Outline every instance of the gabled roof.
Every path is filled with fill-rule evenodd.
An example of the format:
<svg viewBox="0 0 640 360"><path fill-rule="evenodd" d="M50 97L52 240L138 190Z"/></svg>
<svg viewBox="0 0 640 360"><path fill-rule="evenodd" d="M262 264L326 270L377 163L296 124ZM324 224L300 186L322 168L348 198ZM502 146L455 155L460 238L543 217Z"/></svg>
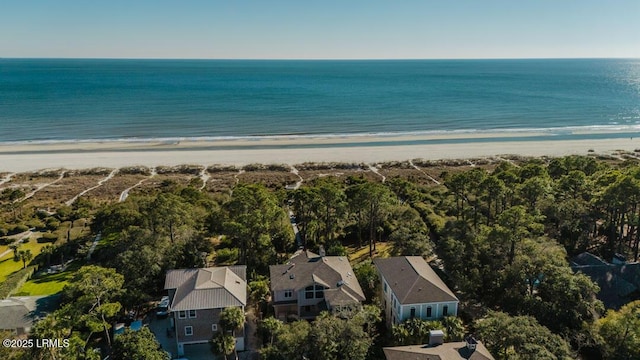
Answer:
<svg viewBox="0 0 640 360"><path fill-rule="evenodd" d="M235 266L233 267L218 267L194 269L186 269L168 270L165 281L165 289L176 289L169 307L171 311L180 311L231 307L232 306L245 306L247 301L246 286L246 266Z"/></svg>
<svg viewBox="0 0 640 360"><path fill-rule="evenodd" d="M461 360L465 359L472 360L494 360L494 358L482 343L477 342L475 351L468 350L464 341L462 342L455 342L432 346L426 345L416 345L392 347L384 348L383 350L387 360Z"/></svg>
<svg viewBox="0 0 640 360"><path fill-rule="evenodd" d="M571 267L574 272L580 272L591 278L600 288L597 298L602 301L606 308L610 308L617 309L628 302L637 298L634 296L640 289L640 263L611 264L592 254L584 252L571 259Z"/></svg>
<svg viewBox="0 0 640 360"><path fill-rule="evenodd" d="M571 259L572 265L577 266L592 266L605 265L609 265L608 263L599 257L588 252L584 252L577 255Z"/></svg>
<svg viewBox="0 0 640 360"><path fill-rule="evenodd" d="M289 290L298 291L314 284L320 284L327 288L325 291L325 296L331 296L335 302L342 302L351 298L356 302L360 302L365 300L364 294L354 274L351 266L347 258L342 256L320 256L309 251L297 251L287 264L270 266L271 291L280 291ZM331 289L340 289L342 294L331 295Z"/></svg>
<svg viewBox="0 0 640 360"><path fill-rule="evenodd" d="M58 296L30 296L28 297L12 297L0 300L0 330L14 330L20 328L26 329L31 327L35 319L43 317L57 308Z"/></svg>
<svg viewBox="0 0 640 360"><path fill-rule="evenodd" d="M374 263L394 293L401 304L415 304L435 302L442 302L459 301L454 294L427 263L421 256L403 256L401 257L393 257L382 259L374 259Z"/></svg>

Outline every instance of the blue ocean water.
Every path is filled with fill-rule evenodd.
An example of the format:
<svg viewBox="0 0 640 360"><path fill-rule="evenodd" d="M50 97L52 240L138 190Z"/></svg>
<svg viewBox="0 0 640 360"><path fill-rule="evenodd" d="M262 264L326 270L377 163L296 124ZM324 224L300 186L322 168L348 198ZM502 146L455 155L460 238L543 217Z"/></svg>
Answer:
<svg viewBox="0 0 640 360"><path fill-rule="evenodd" d="M176 60L29 59L0 59L0 142L44 141L252 137L286 135L301 136L358 134L521 131L544 132L552 136L565 136L585 131L599 135L610 130L632 133L640 132L640 59L478 60L328 61Z"/></svg>

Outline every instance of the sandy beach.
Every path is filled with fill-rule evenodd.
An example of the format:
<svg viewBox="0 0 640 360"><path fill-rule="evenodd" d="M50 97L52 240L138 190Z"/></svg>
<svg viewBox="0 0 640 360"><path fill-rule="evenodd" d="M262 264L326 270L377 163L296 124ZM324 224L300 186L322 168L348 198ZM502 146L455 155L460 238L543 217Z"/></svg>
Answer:
<svg viewBox="0 0 640 360"><path fill-rule="evenodd" d="M227 165L244 165L252 163L273 164L297 164L305 162L361 162L370 163L416 159L461 159L505 155L536 156L561 156L573 154L586 155L591 152L606 154L619 150L631 152L640 147L640 138L626 138L577 140L537 140L533 138L523 141L491 140L491 134L466 134L450 138L453 142L447 142L446 136L379 137L365 136L334 138L281 138L251 140L247 139L219 141L193 141L165 142L157 141L125 142L95 142L36 144L21 143L0 145L0 171L19 172L53 168L79 169L97 167L115 168L136 165L154 166L163 165L170 166L183 164L206 165L220 164ZM431 140L445 140L441 143L419 143Z"/></svg>

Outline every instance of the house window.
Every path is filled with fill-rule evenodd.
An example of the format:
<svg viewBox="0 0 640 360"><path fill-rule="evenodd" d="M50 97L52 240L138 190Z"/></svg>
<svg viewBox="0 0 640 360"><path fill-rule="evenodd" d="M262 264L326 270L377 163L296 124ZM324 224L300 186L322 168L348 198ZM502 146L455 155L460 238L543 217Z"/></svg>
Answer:
<svg viewBox="0 0 640 360"><path fill-rule="evenodd" d="M188 317L191 318L196 318L196 310L189 310Z"/></svg>
<svg viewBox="0 0 640 360"><path fill-rule="evenodd" d="M384 291L386 294L388 290L387 289L387 284L385 281L384 286Z"/></svg>
<svg viewBox="0 0 640 360"><path fill-rule="evenodd" d="M212 324L212 330L213 332L217 332L218 330L218 325L216 324Z"/></svg>
<svg viewBox="0 0 640 360"><path fill-rule="evenodd" d="M410 316L411 318L415 318L416 314L416 309L415 307L411 307L410 310Z"/></svg>
<svg viewBox="0 0 640 360"><path fill-rule="evenodd" d="M291 298L293 294L293 291L291 290L285 290L284 293L284 297L287 298Z"/></svg>
<svg viewBox="0 0 640 360"><path fill-rule="evenodd" d="M179 311L178 314L178 318L181 319L185 319L187 317L186 312L187 311Z"/></svg>
<svg viewBox="0 0 640 360"><path fill-rule="evenodd" d="M310 286L306 288L305 289L305 299L313 299L314 295L314 286Z"/></svg>
<svg viewBox="0 0 640 360"><path fill-rule="evenodd" d="M192 336L193 334L193 327L191 326L185 326L184 330L185 332L185 336Z"/></svg>
<svg viewBox="0 0 640 360"><path fill-rule="evenodd" d="M430 305L428 308L427 306L427 310L426 314L427 318L431 318L432 316L432 308Z"/></svg>
<svg viewBox="0 0 640 360"><path fill-rule="evenodd" d="M448 306L446 305L444 306L443 307L443 316L448 316Z"/></svg>
<svg viewBox="0 0 640 360"><path fill-rule="evenodd" d="M319 299L324 298L324 287L321 285L313 285L305 288L305 299L312 299L314 298Z"/></svg>

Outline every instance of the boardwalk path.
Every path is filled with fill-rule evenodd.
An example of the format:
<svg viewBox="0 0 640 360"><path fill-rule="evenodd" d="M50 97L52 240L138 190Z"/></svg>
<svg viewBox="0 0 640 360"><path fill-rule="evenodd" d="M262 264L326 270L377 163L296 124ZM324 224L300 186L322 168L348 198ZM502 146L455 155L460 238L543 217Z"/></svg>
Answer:
<svg viewBox="0 0 640 360"><path fill-rule="evenodd" d="M295 183L295 184L292 189L295 190L299 188L304 180L299 174L299 172L295 167L291 166L291 172L299 178L299 181Z"/></svg>
<svg viewBox="0 0 640 360"><path fill-rule="evenodd" d="M0 180L0 186L10 181L11 181L12 177L15 176L15 173L8 173L4 178Z"/></svg>
<svg viewBox="0 0 640 360"><path fill-rule="evenodd" d="M378 168L372 165L369 165L369 170L370 170L374 173L381 177L382 181L382 183L385 183L386 179L386 177L379 172Z"/></svg>
<svg viewBox="0 0 640 360"><path fill-rule="evenodd" d="M201 191L205 189L207 182L210 178L211 177L207 171L206 165L201 171L199 175L199 176L203 183L201 187L198 189Z"/></svg>
<svg viewBox="0 0 640 360"><path fill-rule="evenodd" d="M64 203L68 206L71 206L77 199L90 191L95 189L101 186L106 182L113 178L118 171L117 169L114 169L109 175L98 182L98 184L83 191L66 202Z"/></svg>
<svg viewBox="0 0 640 360"><path fill-rule="evenodd" d="M430 175L421 169L412 162L412 160L409 160L409 164L415 169L421 172L435 183L439 185L440 185L440 182L438 181Z"/></svg>
<svg viewBox="0 0 640 360"><path fill-rule="evenodd" d="M153 167L150 174L148 178L143 179L134 185L126 189L121 193L119 198L119 202L121 202L125 201L129 194L130 190L131 190L141 185L145 182L157 175L156 169L157 168Z"/></svg>
<svg viewBox="0 0 640 360"><path fill-rule="evenodd" d="M67 171L61 171L60 176L55 180L49 183L42 184L35 189L35 190L30 193L26 194L23 198L15 200L14 203L21 202L28 199L32 197L38 192L43 189L58 182L63 179L66 172Z"/></svg>

